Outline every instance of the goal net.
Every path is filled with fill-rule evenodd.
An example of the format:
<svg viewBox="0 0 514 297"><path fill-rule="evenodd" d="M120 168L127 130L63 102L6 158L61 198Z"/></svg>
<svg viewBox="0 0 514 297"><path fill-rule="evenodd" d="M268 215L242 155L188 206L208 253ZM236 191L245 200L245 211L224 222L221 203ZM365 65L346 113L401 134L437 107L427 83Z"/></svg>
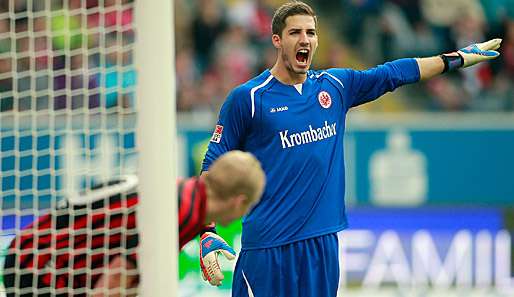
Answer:
<svg viewBox="0 0 514 297"><path fill-rule="evenodd" d="M1 186L0 213L0 296L66 296L70 295L85 296L117 294L128 296L137 294L141 270L137 255L138 233L135 227L135 210L138 205L138 180L142 183L146 180L137 175L140 146L137 139L139 98L136 94L136 72L139 68L135 61L137 39L135 21L136 3L132 0L6 0L0 2L0 171ZM144 227L147 215L137 213Z"/></svg>

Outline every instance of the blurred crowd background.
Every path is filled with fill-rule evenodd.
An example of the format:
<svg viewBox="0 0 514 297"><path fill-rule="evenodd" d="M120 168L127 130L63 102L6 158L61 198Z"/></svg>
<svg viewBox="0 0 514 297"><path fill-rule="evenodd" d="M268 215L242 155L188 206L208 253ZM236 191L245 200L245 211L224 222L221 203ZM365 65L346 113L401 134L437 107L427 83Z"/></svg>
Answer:
<svg viewBox="0 0 514 297"><path fill-rule="evenodd" d="M448 75L442 76L425 83L404 88L363 109L382 111L514 111L514 0L320 0L307 2L313 5L319 16L319 33L320 44L313 68L349 67L359 69L365 69L387 61L403 57L423 57L451 51L490 38L504 38L500 59ZM178 0L176 2L178 106L179 111L206 112L217 111L229 90L273 65L276 54L270 42L270 24L274 9L284 1L274 0L229 0L225 1L205 0L192 1Z"/></svg>
<svg viewBox="0 0 514 297"><path fill-rule="evenodd" d="M312 68L349 67L363 70L387 61L403 57L421 57L452 51L472 43L493 38L504 38L500 58L492 62L439 77L428 82L406 87L387 95L387 99L365 106L361 110L385 111L514 111L514 0L307 0L318 12L320 45ZM102 107L115 112L133 108L136 78L133 62L134 31L133 26L133 0L8 0L0 2L0 110L58 110ZM217 113L229 90L273 65L276 53L270 42L270 24L274 9L284 2L279 0L175 0L177 111L203 115Z"/></svg>

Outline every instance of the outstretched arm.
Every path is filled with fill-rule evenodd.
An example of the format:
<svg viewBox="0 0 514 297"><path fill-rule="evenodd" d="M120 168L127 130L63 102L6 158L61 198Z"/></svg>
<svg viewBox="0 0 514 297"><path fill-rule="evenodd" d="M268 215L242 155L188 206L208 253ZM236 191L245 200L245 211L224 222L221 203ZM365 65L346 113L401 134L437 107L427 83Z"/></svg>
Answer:
<svg viewBox="0 0 514 297"><path fill-rule="evenodd" d="M439 74L459 68L471 66L480 62L493 59L499 56L499 53L496 51L500 46L502 39L493 39L486 42L471 45L458 51L434 57L424 58L417 58L416 60L419 68L421 80L429 79Z"/></svg>
<svg viewBox="0 0 514 297"><path fill-rule="evenodd" d="M392 91L401 86L432 78L437 75L463 67L467 67L477 63L493 59L500 55L496 50L500 47L502 39L494 39L483 43L474 44L452 53L443 54L439 56L424 58L406 58L397 60L363 71L358 71L347 69L336 68L327 70L328 73L338 78L344 85L347 108L354 107L372 101L386 93Z"/></svg>
<svg viewBox="0 0 514 297"><path fill-rule="evenodd" d="M443 73L444 67L444 63L441 57L439 56L433 56L435 57L420 58L416 58L418 65L420 73L420 80L426 80L431 78L442 73Z"/></svg>

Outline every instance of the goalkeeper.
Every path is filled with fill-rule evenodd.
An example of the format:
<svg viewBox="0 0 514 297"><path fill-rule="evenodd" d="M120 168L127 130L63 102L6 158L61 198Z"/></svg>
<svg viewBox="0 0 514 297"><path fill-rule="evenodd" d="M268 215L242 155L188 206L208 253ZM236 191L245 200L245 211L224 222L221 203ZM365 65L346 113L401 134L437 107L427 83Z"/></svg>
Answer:
<svg viewBox="0 0 514 297"><path fill-rule="evenodd" d="M69 198L63 206L39 218L33 223L22 230L11 243L6 257L4 271L4 282L8 296L104 296L109 289L109 296L136 296L138 280L136 249L138 242L135 212L138 200L136 189L138 179L134 176L127 176L122 179L94 189L81 196ZM178 180L179 224L179 248L204 231L203 238L210 238L214 243L204 250L204 261L210 261L209 266L217 263L218 250L222 248L223 254L230 259L235 258L235 252L220 238L213 232L210 221L225 225L242 216L259 200L265 183L265 177L259 162L253 155L239 151L232 151L225 154L214 164L210 175L203 177Z"/></svg>
<svg viewBox="0 0 514 297"><path fill-rule="evenodd" d="M444 73L496 58L501 41L497 39L472 45L455 52L432 57L399 59L364 71L336 68L321 70L310 69L318 44L317 18L311 6L299 1L291 1L280 6L273 15L271 41L278 54L274 66L232 90L224 103L203 163L203 171L210 171L216 159L229 150L239 149L251 152L261 161L268 180L262 199L243 220L242 237L242 250L237 261L232 286L232 297L262 297L337 296L340 276L340 260L338 232L348 227L345 208L344 135L346 114L352 108L371 101L403 85L414 83ZM219 268L203 264L203 269L209 272ZM209 283L217 285L216 278Z"/></svg>

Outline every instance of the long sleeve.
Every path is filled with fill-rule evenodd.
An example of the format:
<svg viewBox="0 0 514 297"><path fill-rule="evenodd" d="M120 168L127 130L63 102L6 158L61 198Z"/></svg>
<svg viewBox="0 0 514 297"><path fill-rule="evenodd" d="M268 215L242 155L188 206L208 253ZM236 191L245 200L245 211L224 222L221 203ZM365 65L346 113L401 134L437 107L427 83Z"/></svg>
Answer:
<svg viewBox="0 0 514 297"><path fill-rule="evenodd" d="M358 71L350 69L331 69L327 71L342 81L347 95L346 107L349 108L363 104L374 100L386 93L406 84L417 82L421 79L418 65L415 59L411 58L405 58L386 63L370 69L362 71Z"/></svg>
<svg viewBox="0 0 514 297"><path fill-rule="evenodd" d="M179 221L179 245L180 249L188 242L198 235L205 228L206 208L206 195L205 186L202 181L196 178L190 178L190 179L179 181L177 193L178 193L179 211L178 215Z"/></svg>
<svg viewBox="0 0 514 297"><path fill-rule="evenodd" d="M251 109L249 96L250 92L245 90L242 86L232 91L222 106L217 123L212 136L204 159L202 165L202 171L207 171L210 165L222 154L231 150L241 149L246 135L247 129L251 120Z"/></svg>

